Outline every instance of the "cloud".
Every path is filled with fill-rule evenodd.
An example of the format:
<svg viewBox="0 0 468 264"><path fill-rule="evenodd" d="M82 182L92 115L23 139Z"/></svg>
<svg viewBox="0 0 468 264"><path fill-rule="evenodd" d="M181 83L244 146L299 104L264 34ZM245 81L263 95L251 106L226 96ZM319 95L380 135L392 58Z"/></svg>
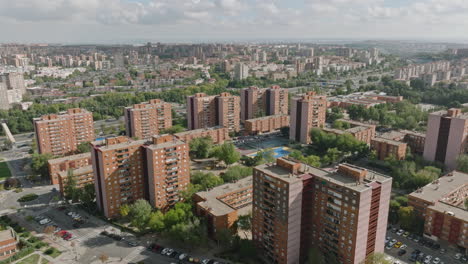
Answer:
<svg viewBox="0 0 468 264"><path fill-rule="evenodd" d="M387 31L408 33L408 24L413 28L425 28L429 25L437 26L441 34L445 34L456 26L467 27L468 0L420 0L391 2L397 0L0 0L0 21L7 21L6 25L21 27L28 23L44 31L49 29L40 26L55 23L65 26L92 25L115 29L115 31L133 28L132 35L140 31L147 35L149 25L155 31L170 32L174 34L192 34L198 30L208 35L222 33L233 37L242 35L261 36L268 34L273 37L291 36L292 35L304 37L305 32L314 36L321 35L352 36L365 33L370 36ZM433 34L440 33L433 30Z"/></svg>

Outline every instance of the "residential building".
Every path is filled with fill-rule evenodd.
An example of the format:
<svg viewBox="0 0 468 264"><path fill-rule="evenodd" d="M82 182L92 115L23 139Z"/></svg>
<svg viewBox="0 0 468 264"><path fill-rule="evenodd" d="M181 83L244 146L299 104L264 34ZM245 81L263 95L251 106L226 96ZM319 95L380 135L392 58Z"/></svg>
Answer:
<svg viewBox="0 0 468 264"><path fill-rule="evenodd" d="M69 170L74 170L79 168L86 167L92 164L91 152L84 153L70 156L53 159L48 160L48 168L50 180L52 185L60 184L60 174Z"/></svg>
<svg viewBox="0 0 468 264"><path fill-rule="evenodd" d="M446 111L440 111L429 114L427 130L423 157L427 160L432 161L437 161L445 164L450 169L455 169L457 165L457 158L462 154L467 152L468 119L468 114L462 113L460 109L453 108Z"/></svg>
<svg viewBox="0 0 468 264"><path fill-rule="evenodd" d="M10 73L0 74L0 110L6 110L10 109L13 104L22 102L22 98L26 91L23 75L24 74L12 72Z"/></svg>
<svg viewBox="0 0 468 264"><path fill-rule="evenodd" d="M103 141L96 141L92 143L93 147L92 154L94 178L98 208L102 211L107 218L114 218L119 216L119 208L124 204L130 204L139 199L147 199L154 207L165 210L179 200L180 191L185 190L190 181L189 158L189 151L188 144L171 135L154 135L152 141L134 140L124 136L109 138Z"/></svg>
<svg viewBox="0 0 468 264"><path fill-rule="evenodd" d="M233 96L229 93L225 92L215 98L216 102L217 110L217 118L218 122L217 125L228 128L230 132L238 132L240 129L240 100L239 96Z"/></svg>
<svg viewBox="0 0 468 264"><path fill-rule="evenodd" d="M212 140L214 144L221 144L225 142L226 140L230 140L229 134L229 130L227 128L221 127L211 127L213 128L199 129L186 131L174 134L176 137L183 141L187 143L190 143L193 139L197 138L206 137L210 137Z"/></svg>
<svg viewBox="0 0 468 264"><path fill-rule="evenodd" d="M237 63L234 68L234 79L237 80L243 80L249 77L249 67L243 63Z"/></svg>
<svg viewBox="0 0 468 264"><path fill-rule="evenodd" d="M246 134L253 135L261 134L266 133L270 133L278 130L283 127L288 127L290 123L290 119L289 115L273 115L269 116L266 116L253 119L246 120L244 126Z"/></svg>
<svg viewBox="0 0 468 264"><path fill-rule="evenodd" d="M358 264L374 253L383 252L389 205L392 179L384 175L348 164L340 164L336 170L324 170L312 167L291 159L281 158L274 164L265 164L255 167L253 175L253 208L252 231L253 241L266 263L304 263L311 247L316 247L337 259L342 263Z"/></svg>
<svg viewBox="0 0 468 264"><path fill-rule="evenodd" d="M145 144L145 140L133 140L123 135L118 137L108 138L102 141L96 141L91 143L93 148L91 152L97 203L98 209L101 210L106 218L114 218L120 216L120 206L132 203L139 199L143 199L147 197L148 189L148 184L146 178L146 170L147 166L145 156L145 150L141 147Z"/></svg>
<svg viewBox="0 0 468 264"><path fill-rule="evenodd" d="M252 176L250 176L233 183L228 183L218 186L206 191L199 192L193 195L193 200L196 204L196 214L207 219L208 231L208 235L215 239L218 232L225 229L231 229L239 216L247 215L252 212Z"/></svg>
<svg viewBox="0 0 468 264"><path fill-rule="evenodd" d="M275 115L288 115L288 93L287 89L283 89L278 86L273 86L270 88L263 89L256 87L252 86L252 87L241 89L241 120L243 121L264 116Z"/></svg>
<svg viewBox="0 0 468 264"><path fill-rule="evenodd" d="M93 117L91 112L78 108L73 108L59 114L52 114L33 119L38 149L40 154L50 153L56 156L67 155L76 151L79 144L93 141L95 138L95 133L93 123Z"/></svg>
<svg viewBox="0 0 468 264"><path fill-rule="evenodd" d="M172 127L172 110L171 104L165 102L159 99L153 99L148 102L132 105L134 106L125 108L125 113L124 113L126 129L126 135L133 138L144 139L151 139L152 135L157 135L162 130Z"/></svg>
<svg viewBox="0 0 468 264"><path fill-rule="evenodd" d="M85 187L85 186L89 184L93 184L94 186L94 177L92 164L87 166L73 169L69 169L68 171L61 171L58 173L59 177L59 190L62 196L65 196L65 189L67 185L69 177L70 176L74 179L75 183L75 187L78 189L81 189Z"/></svg>
<svg viewBox="0 0 468 264"><path fill-rule="evenodd" d="M149 201L154 207L165 210L172 206L181 199L180 193L186 189L190 182L190 167L189 148L188 143L182 141L175 136L166 134L167 135L158 135L153 137L152 144L144 147L146 150L146 161L148 180L147 184L148 186Z"/></svg>
<svg viewBox="0 0 468 264"><path fill-rule="evenodd" d="M414 208L415 213L424 220L424 235L436 241L441 240L447 242L464 250L468 254L468 238L465 233L468 233L468 212L465 207L465 202L468 197L468 174L457 171L453 171L408 195L408 205Z"/></svg>
<svg viewBox="0 0 468 264"><path fill-rule="evenodd" d="M9 226L6 230L0 231L0 260L4 260L14 255L19 251L19 247L18 247L20 240L20 239L16 232L10 227Z"/></svg>
<svg viewBox="0 0 468 264"><path fill-rule="evenodd" d="M380 135L381 138L385 138L388 139L403 142L408 144L406 145L410 148L411 152L421 154L424 152L424 148L426 135L425 134L413 131L404 130L401 130L397 131L391 131Z"/></svg>
<svg viewBox="0 0 468 264"><path fill-rule="evenodd" d="M203 93L198 93L187 98L187 108L188 128L191 130L195 129L208 128L217 126L221 126L229 129L230 132L240 130L240 98L237 96L233 96L228 93L222 93L217 96L208 96Z"/></svg>
<svg viewBox="0 0 468 264"><path fill-rule="evenodd" d="M374 125L364 123L346 119L341 119L337 120L340 121L346 124L348 124L349 128L345 129L341 129L325 128L323 130L329 133L333 133L338 135L347 133L352 135L354 138L367 144L370 145L371 141L371 139L375 137L376 132L375 131L376 126Z"/></svg>
<svg viewBox="0 0 468 264"><path fill-rule="evenodd" d="M306 94L295 97L291 100L290 131L290 139L305 144L310 143L310 132L312 128L319 128L324 126L325 122L327 107L327 100L326 96L319 96L314 93L316 92L307 92Z"/></svg>
<svg viewBox="0 0 468 264"><path fill-rule="evenodd" d="M387 158L388 157L392 156L398 160L403 160L406 156L406 154L407 144L402 142L384 138L378 137L376 137L371 140L371 149L376 151L377 157L379 160L383 160Z"/></svg>

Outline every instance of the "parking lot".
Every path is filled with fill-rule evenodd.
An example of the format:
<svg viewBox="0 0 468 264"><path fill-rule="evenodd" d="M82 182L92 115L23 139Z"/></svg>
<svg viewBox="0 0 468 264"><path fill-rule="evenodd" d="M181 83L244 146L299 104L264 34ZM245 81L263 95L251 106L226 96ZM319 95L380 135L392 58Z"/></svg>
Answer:
<svg viewBox="0 0 468 264"><path fill-rule="evenodd" d="M28 209L30 215L34 217L34 221L29 221L28 225L33 227L38 233L48 231L46 236L67 249L66 252L59 257L61 261L67 261L67 263L101 263L100 258L104 255L108 257L114 263L135 263L141 261L145 263L203 263L203 257L186 254L179 257L184 252L175 248L164 250L164 246L159 244L157 249L154 242L151 238L145 238L139 239L132 234L123 232L104 221L75 208L71 209L63 207L52 207ZM204 263L214 264L221 263L211 260Z"/></svg>
<svg viewBox="0 0 468 264"><path fill-rule="evenodd" d="M458 252L451 248L439 244L435 241L417 236L404 231L402 232L394 227L387 231L387 235L385 253L396 259L395 263L414 263L417 261L426 264L446 264L467 263L463 256L456 260L455 256Z"/></svg>

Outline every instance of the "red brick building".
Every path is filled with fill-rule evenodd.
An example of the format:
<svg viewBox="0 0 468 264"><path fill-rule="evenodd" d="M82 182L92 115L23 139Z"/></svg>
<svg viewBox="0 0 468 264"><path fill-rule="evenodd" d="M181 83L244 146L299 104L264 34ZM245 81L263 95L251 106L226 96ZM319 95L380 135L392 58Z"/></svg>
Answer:
<svg viewBox="0 0 468 264"><path fill-rule="evenodd" d="M151 139L152 135L157 135L162 129L166 129L172 127L172 110L171 104L165 102L159 99L153 99L148 102L132 105L134 106L125 108L125 112L124 117L125 117L126 135L133 138L144 139Z"/></svg>
<svg viewBox="0 0 468 264"><path fill-rule="evenodd" d="M252 135L267 133L273 132L278 130L283 127L289 127L290 119L289 115L271 115L273 116L268 116L252 119L246 120L244 125L246 133Z"/></svg>
<svg viewBox="0 0 468 264"><path fill-rule="evenodd" d="M51 184L60 184L60 172L66 172L70 169L74 170L83 167L89 166L92 164L91 157L91 153L87 152L89 153L85 153L69 156L48 160L49 178L50 176Z"/></svg>
<svg viewBox="0 0 468 264"><path fill-rule="evenodd" d="M16 233L12 228L7 228L6 230L0 231L0 260L3 260L8 258L12 256L17 252L19 251L18 246L19 242L19 238Z"/></svg>

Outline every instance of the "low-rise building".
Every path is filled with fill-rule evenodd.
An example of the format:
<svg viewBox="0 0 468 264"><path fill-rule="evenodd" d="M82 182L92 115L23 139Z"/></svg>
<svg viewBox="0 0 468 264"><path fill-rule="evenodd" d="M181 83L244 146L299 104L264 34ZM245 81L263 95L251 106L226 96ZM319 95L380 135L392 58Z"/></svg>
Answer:
<svg viewBox="0 0 468 264"><path fill-rule="evenodd" d="M60 184L60 172L66 172L70 169L76 169L87 166L91 165L91 152L84 153L70 156L68 156L49 160L48 163L49 176L52 184Z"/></svg>
<svg viewBox="0 0 468 264"><path fill-rule="evenodd" d="M275 115L271 116L267 116L253 119L245 120L245 132L252 135L273 132L278 130L283 127L289 127L290 119L289 115Z"/></svg>
<svg viewBox="0 0 468 264"><path fill-rule="evenodd" d="M58 173L59 177L59 189L62 196L65 196L65 188L67 185L67 181L70 174L73 178L76 184L76 188L80 189L87 185L88 184L94 184L94 178L92 165L88 165L88 166L67 170L69 171L61 171Z"/></svg>
<svg viewBox="0 0 468 264"><path fill-rule="evenodd" d="M0 231L0 260L3 260L8 258L14 255L18 250L19 238L15 231L11 228L7 228L6 230Z"/></svg>
<svg viewBox="0 0 468 264"><path fill-rule="evenodd" d="M250 214L252 210L252 176L250 176L233 183L229 183L219 186L207 191L199 192L193 195L193 199L196 203L196 209L197 215L206 217L208 225L208 233L212 238L216 237L217 232L224 229L230 229L237 220L239 216Z"/></svg>
<svg viewBox="0 0 468 264"><path fill-rule="evenodd" d="M408 195L408 205L413 207L417 215L424 219L424 235L436 240L442 240L454 245L468 252L468 219L468 212L465 207L465 202L468 197L468 174L457 171L453 171L442 177Z"/></svg>
<svg viewBox="0 0 468 264"><path fill-rule="evenodd" d="M405 158L406 154L407 144L402 142L397 141L379 137L376 137L371 140L371 149L376 151L378 160L383 160L388 157L393 156L398 160L402 160Z"/></svg>
<svg viewBox="0 0 468 264"><path fill-rule="evenodd" d="M206 137L210 137L212 139L214 144L221 144L225 142L223 141L230 140L229 133L229 129L224 127L211 127L213 128L199 129L191 130L178 133L174 134L176 137L183 141L187 143L190 143L190 141L196 138Z"/></svg>
<svg viewBox="0 0 468 264"><path fill-rule="evenodd" d="M411 152L421 154L424 152L424 148L426 136L425 134L413 131L405 130L400 130L398 131L393 131L382 134L380 137L388 139L402 142L407 143L408 147L410 148Z"/></svg>
<svg viewBox="0 0 468 264"><path fill-rule="evenodd" d="M371 144L371 139L375 137L375 125L368 124L351 120L343 119L341 119L337 120L348 124L349 124L350 128L342 130L341 129L325 128L323 129L325 132L337 134L338 135L347 133L352 135L354 138L367 144Z"/></svg>

